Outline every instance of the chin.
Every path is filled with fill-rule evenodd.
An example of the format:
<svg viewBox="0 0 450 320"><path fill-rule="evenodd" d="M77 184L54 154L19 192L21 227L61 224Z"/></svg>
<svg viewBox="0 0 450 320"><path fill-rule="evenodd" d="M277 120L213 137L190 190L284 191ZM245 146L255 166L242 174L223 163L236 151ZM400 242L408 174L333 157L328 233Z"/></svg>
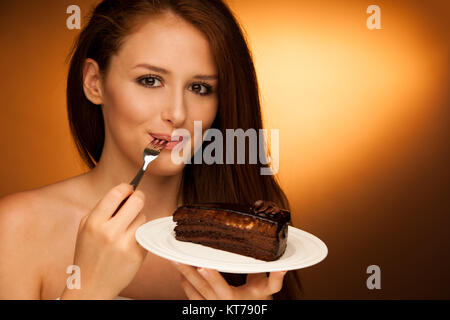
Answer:
<svg viewBox="0 0 450 320"><path fill-rule="evenodd" d="M179 175L183 170L185 166L185 163L177 164L173 163L171 160L170 152L165 152L160 154L160 156L151 163L146 172L152 175L163 176L172 176Z"/></svg>

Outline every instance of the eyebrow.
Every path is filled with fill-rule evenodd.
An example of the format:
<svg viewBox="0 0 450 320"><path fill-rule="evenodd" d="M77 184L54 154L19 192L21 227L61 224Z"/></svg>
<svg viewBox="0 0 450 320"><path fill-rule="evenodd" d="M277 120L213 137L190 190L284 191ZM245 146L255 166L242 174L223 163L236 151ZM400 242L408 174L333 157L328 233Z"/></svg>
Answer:
<svg viewBox="0 0 450 320"><path fill-rule="evenodd" d="M146 63L143 63L136 65L133 69L140 67L141 67L157 72L164 74L171 74L171 72L163 68L152 65ZM200 74L193 77L194 79L205 80L217 80L219 76L215 75L206 75Z"/></svg>

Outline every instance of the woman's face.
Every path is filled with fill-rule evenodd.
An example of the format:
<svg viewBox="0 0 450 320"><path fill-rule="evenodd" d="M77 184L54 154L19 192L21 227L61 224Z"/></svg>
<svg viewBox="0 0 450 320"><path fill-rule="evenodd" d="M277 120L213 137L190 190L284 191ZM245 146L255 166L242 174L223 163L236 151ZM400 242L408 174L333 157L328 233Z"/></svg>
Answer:
<svg viewBox="0 0 450 320"><path fill-rule="evenodd" d="M217 89L218 82L216 66L207 40L199 30L175 15L167 14L153 17L136 32L128 36L119 51L111 59L107 74L102 85L102 101L106 132L106 139L110 143L112 155L118 155L140 167L142 163L142 154L144 149L154 136L164 135L171 137L175 129L186 129L194 137L194 121L202 121L202 131L208 130L215 118L218 106ZM185 164L174 164L171 160L170 150L165 149L149 168L150 173L161 175L173 175L181 172ZM188 143L186 138L183 143Z"/></svg>

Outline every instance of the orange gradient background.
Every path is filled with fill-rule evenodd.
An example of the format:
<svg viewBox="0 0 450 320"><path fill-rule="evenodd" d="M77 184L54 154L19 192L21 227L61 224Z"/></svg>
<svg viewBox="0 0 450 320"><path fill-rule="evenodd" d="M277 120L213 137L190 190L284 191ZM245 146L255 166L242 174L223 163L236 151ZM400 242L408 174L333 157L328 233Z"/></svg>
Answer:
<svg viewBox="0 0 450 320"><path fill-rule="evenodd" d="M449 51L450 7L447 1L287 1L228 0L229 5L244 29L253 54L261 90L264 124L267 129L280 129L280 167L278 177L291 202L294 224L322 239L328 245L329 255L322 263L299 271L307 299L343 299L450 298L450 259L449 254L450 176L449 172L450 78ZM0 82L0 140L2 151L0 163L0 196L49 184L87 171L79 158L70 135L65 102L65 84L68 67L66 57L79 30L68 30L66 8L73 3L81 7L83 27L90 9L98 0L28 1L0 2L0 60L2 75ZM381 268L381 290L370 290L366 288L367 267L374 264ZM381 8L381 30L368 30L366 8L373 3Z"/></svg>

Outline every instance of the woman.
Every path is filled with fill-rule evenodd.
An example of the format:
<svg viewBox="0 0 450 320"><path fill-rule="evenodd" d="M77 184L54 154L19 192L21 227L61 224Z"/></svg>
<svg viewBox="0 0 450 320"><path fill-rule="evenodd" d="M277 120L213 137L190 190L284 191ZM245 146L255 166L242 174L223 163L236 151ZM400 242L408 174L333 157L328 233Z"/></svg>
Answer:
<svg viewBox="0 0 450 320"><path fill-rule="evenodd" d="M0 202L0 253L3 258L0 267L0 299L113 299L120 296L136 299L249 299L298 298L299 282L295 272L250 275L245 277L176 264L147 252L135 242L135 230L146 221L171 215L183 203L210 202L235 202L252 203L259 199L271 200L288 209L287 199L273 177L260 175L261 165L174 164L167 149L150 165L136 192L128 183L142 164L142 151L154 136L170 135L177 129L185 129L193 136L193 121L201 121L203 131L214 127L224 132L226 128L262 129L258 87L252 59L241 31L228 7L221 0L139 1L105 0L96 7L88 24L79 35L72 52L67 85L67 104L71 131L80 154L91 170L84 174L41 188L6 196ZM71 289L66 286L67 267L77 265L81 273L81 289ZM131 195L116 215L112 216L122 200Z"/></svg>

